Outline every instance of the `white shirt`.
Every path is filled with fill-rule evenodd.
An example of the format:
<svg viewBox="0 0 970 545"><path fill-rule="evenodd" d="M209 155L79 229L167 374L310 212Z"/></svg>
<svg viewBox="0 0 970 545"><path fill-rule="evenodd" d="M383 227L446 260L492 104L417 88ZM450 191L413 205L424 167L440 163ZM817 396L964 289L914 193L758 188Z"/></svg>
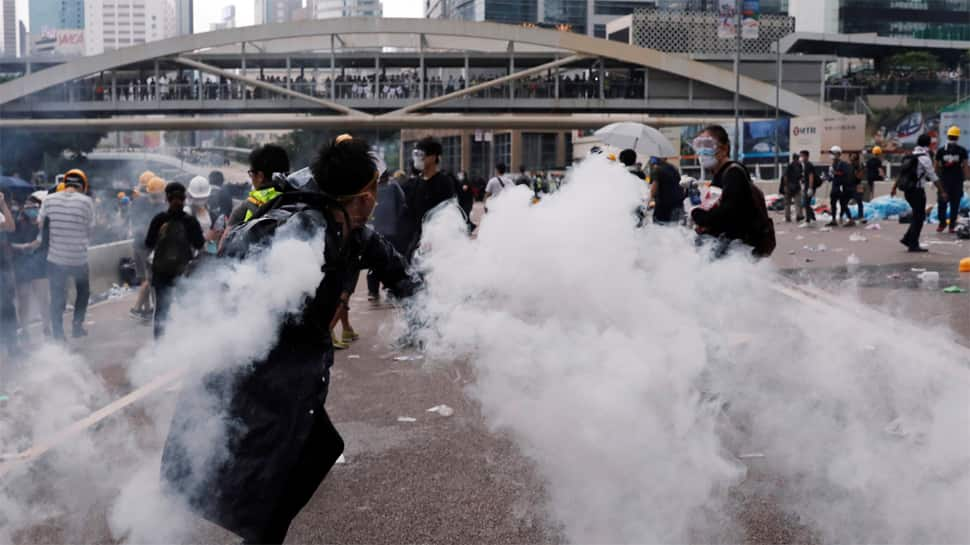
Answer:
<svg viewBox="0 0 970 545"><path fill-rule="evenodd" d="M925 147L918 146L914 149L913 154L918 157L917 184L918 189L924 187L924 180L933 183L937 183L938 179L933 162L929 152Z"/></svg>
<svg viewBox="0 0 970 545"><path fill-rule="evenodd" d="M513 186L514 182L506 175L493 177L486 186L486 193L491 197L497 197L503 190Z"/></svg>
<svg viewBox="0 0 970 545"><path fill-rule="evenodd" d="M39 222L42 226L45 219L50 219L48 261L56 265L77 267L87 265L87 254L91 233L95 225L95 214L93 200L86 195L78 192L63 191L48 196L44 201L39 212Z"/></svg>

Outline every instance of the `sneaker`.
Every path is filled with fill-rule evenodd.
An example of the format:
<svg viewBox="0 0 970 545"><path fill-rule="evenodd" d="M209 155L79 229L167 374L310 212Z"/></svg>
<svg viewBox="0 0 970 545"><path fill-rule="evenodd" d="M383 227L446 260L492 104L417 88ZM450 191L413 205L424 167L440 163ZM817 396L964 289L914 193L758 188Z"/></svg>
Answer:
<svg viewBox="0 0 970 545"><path fill-rule="evenodd" d="M925 248L921 247L909 247L907 252L914 253L925 253L929 252L929 250Z"/></svg>
<svg viewBox="0 0 970 545"><path fill-rule="evenodd" d="M868 220L866 219L862 219L861 222L863 225L867 225L868 224Z"/></svg>
<svg viewBox="0 0 970 545"><path fill-rule="evenodd" d="M950 226L948 230L948 233L951 234L955 234L956 232L956 227L954 226Z"/></svg>
<svg viewBox="0 0 970 545"><path fill-rule="evenodd" d="M75 338L80 338L87 337L88 333L86 329L81 325L74 325L72 335Z"/></svg>
<svg viewBox="0 0 970 545"><path fill-rule="evenodd" d="M145 319L146 313L143 311L135 308L131 308L128 313L130 318L141 321Z"/></svg>
<svg viewBox="0 0 970 545"><path fill-rule="evenodd" d="M945 225L942 223L937 227L936 232L939 233L943 233L945 229Z"/></svg>
<svg viewBox="0 0 970 545"><path fill-rule="evenodd" d="M335 350L343 350L349 348L349 344L345 343L338 338L335 334L332 334L332 343Z"/></svg>
<svg viewBox="0 0 970 545"><path fill-rule="evenodd" d="M826 224L827 227L835 227L839 226L839 223L835 220L833 220Z"/></svg>
<svg viewBox="0 0 970 545"><path fill-rule="evenodd" d="M370 302L374 302L379 300L379 295L375 293L370 293L372 294L368 294L367 300Z"/></svg>
<svg viewBox="0 0 970 545"><path fill-rule="evenodd" d="M341 340L344 343L351 343L359 339L361 337L352 329L348 330L343 330Z"/></svg>
<svg viewBox="0 0 970 545"><path fill-rule="evenodd" d="M851 219L843 225L845 226L843 227L854 227L856 224L857 223L853 220Z"/></svg>

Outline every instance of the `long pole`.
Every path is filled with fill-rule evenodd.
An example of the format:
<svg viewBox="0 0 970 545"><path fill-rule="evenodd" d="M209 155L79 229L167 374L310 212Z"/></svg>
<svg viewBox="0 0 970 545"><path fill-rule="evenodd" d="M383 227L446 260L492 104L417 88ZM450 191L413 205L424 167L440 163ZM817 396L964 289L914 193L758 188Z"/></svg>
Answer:
<svg viewBox="0 0 970 545"><path fill-rule="evenodd" d="M742 21L742 0L736 0L736 51L734 61L734 68L736 83L734 97L734 131L733 154L734 160L739 160L740 154L740 109L739 104L740 82L740 61L742 45L742 33L741 29Z"/></svg>
<svg viewBox="0 0 970 545"><path fill-rule="evenodd" d="M776 42L777 56L777 68L776 95L775 114L774 137L775 174L780 180L780 159L779 155L780 151L779 135L780 123L780 92L783 78L782 73L782 57L780 47L780 36Z"/></svg>

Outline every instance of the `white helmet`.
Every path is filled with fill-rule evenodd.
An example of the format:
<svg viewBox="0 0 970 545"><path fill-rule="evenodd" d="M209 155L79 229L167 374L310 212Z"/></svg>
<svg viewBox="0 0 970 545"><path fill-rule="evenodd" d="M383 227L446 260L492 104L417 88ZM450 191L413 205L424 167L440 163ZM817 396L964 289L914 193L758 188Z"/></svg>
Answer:
<svg viewBox="0 0 970 545"><path fill-rule="evenodd" d="M211 194L211 188L208 180L204 177L200 176L195 176L190 182L187 191L187 193L190 198L200 200L209 198Z"/></svg>
<svg viewBox="0 0 970 545"><path fill-rule="evenodd" d="M829 153L834 155L838 155L842 154L842 148L836 145L831 147Z"/></svg>
<svg viewBox="0 0 970 545"><path fill-rule="evenodd" d="M30 198L32 198L41 203L43 203L44 199L47 197L49 192L46 190L39 190L30 194Z"/></svg>

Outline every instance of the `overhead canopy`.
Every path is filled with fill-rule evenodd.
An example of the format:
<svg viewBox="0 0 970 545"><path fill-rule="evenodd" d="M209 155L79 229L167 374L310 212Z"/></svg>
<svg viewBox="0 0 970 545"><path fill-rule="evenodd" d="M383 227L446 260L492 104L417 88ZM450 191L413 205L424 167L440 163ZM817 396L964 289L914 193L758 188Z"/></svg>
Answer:
<svg viewBox="0 0 970 545"><path fill-rule="evenodd" d="M909 38L879 36L873 33L857 34L837 34L796 32L785 37L780 42L782 53L796 53L826 55L854 58L882 58L903 52L917 50L926 50L942 56L960 56L970 49L970 41L946 40L932 40Z"/></svg>

